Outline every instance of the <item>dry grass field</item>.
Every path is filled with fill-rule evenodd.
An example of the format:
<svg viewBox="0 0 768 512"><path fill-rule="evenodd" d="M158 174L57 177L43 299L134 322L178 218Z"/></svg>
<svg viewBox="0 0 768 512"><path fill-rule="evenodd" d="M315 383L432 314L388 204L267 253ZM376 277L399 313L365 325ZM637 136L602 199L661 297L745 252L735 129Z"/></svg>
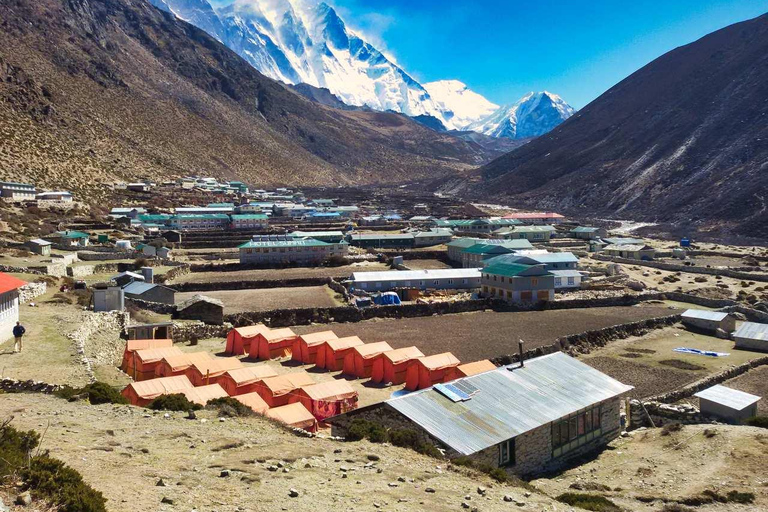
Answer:
<svg viewBox="0 0 768 512"><path fill-rule="evenodd" d="M224 302L225 307L224 314L231 314L255 311L267 311L279 309L323 308L339 306L343 304L328 286L314 286L312 287L297 287L237 290L223 290L199 292L176 293L176 301L180 302L199 294L218 299Z"/></svg>
<svg viewBox="0 0 768 512"><path fill-rule="evenodd" d="M197 272L184 275L174 280L169 284L190 283L200 282L204 283L217 282L247 281L316 278L341 277L349 277L353 272L390 270L388 266L377 262L366 262L337 267L302 267L279 269L259 269L218 272Z"/></svg>

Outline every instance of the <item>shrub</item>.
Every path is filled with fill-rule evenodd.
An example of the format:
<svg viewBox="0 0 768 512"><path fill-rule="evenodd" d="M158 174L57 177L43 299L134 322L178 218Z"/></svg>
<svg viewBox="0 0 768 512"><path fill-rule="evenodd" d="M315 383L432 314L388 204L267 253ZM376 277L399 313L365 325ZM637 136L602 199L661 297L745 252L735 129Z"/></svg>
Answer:
<svg viewBox="0 0 768 512"><path fill-rule="evenodd" d="M220 416L235 417L245 417L255 415L254 411L249 407L232 397L224 397L211 400L207 403L206 408L211 409L218 410Z"/></svg>
<svg viewBox="0 0 768 512"><path fill-rule="evenodd" d="M755 497L754 493L748 492L741 492L734 490L729 491L724 495L716 491L707 489L699 495L683 499L681 502L686 505L697 506L714 503L730 503L749 504L754 502Z"/></svg>
<svg viewBox="0 0 768 512"><path fill-rule="evenodd" d="M508 477L507 472L500 468L492 468L488 473L489 476L498 482L502 483L506 482Z"/></svg>
<svg viewBox="0 0 768 512"><path fill-rule="evenodd" d="M55 396L70 400L76 397L86 395L90 403L94 405L107 403L118 404L129 404L128 400L123 396L114 388L105 383L98 381L80 388L74 388L69 386L65 386L54 393Z"/></svg>
<svg viewBox="0 0 768 512"><path fill-rule="evenodd" d="M352 441L356 441L364 439L368 439L372 442L381 443L385 442L388 438L386 430L382 425L368 420L360 419L356 419L351 422L346 438Z"/></svg>
<svg viewBox="0 0 768 512"><path fill-rule="evenodd" d="M105 499L101 493L96 491L84 482L80 474L59 460L49 457L47 454L32 456L32 452L38 445L40 438L35 431L19 431L7 424L0 426L0 478L4 479L15 474L20 476L26 489L30 490L35 497L51 503L59 512L106 512Z"/></svg>
<svg viewBox="0 0 768 512"><path fill-rule="evenodd" d="M666 424L662 427L661 436L667 436L675 432L682 430L682 424L678 422L675 422Z"/></svg>
<svg viewBox="0 0 768 512"><path fill-rule="evenodd" d="M768 428L768 416L755 416L745 420L745 424L751 426L762 428Z"/></svg>
<svg viewBox="0 0 768 512"><path fill-rule="evenodd" d="M418 436L415 431L408 429L400 429L398 430L394 430L389 433L390 442L394 445L400 447L415 447L418 443Z"/></svg>
<svg viewBox="0 0 768 512"><path fill-rule="evenodd" d="M556 497L556 500L574 507L576 507L595 512L621 512L621 508L605 497L595 495L579 493L564 493Z"/></svg>
<svg viewBox="0 0 768 512"><path fill-rule="evenodd" d="M150 402L147 406L149 409L156 410L176 411L185 412L192 410L198 410L202 408L200 405L190 401L182 394L169 394L165 395L161 395Z"/></svg>

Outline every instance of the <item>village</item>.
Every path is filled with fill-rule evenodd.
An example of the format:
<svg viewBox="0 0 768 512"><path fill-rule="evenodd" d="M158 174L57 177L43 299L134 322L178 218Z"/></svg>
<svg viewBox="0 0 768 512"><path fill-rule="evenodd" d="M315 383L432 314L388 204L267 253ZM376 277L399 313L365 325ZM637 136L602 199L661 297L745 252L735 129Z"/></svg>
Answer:
<svg viewBox="0 0 768 512"><path fill-rule="evenodd" d="M150 420L158 436L152 454L190 428L199 437L205 421L222 441L257 430L274 445L259 455L259 438L235 442L212 467L216 479L238 474L270 488L272 506L307 508L313 494L295 474L318 471L308 481L322 480L320 466L341 480L358 480L353 467L371 446L388 445L429 478L400 475L393 460L380 479L384 490L379 497L349 490L362 509L409 510L416 501L425 509L441 509L440 492L450 494L456 508L484 510L594 510L666 510L756 510L768 507L768 481L759 469L765 462L768 378L768 249L659 237L652 229L631 230L617 221L470 203L412 189L257 189L243 182L190 176L161 184L149 180L111 185L108 204L93 206L68 191L38 191L34 184L0 182L0 219L5 237L0 246L0 352L2 360L3 413L22 410L22 421L35 428L45 417L56 432L74 429L99 437L92 427L56 420L56 402L75 415L78 402L53 397L60 390L103 383L131 405L93 406L113 431L123 421ZM672 439L694 464L710 452L698 444L728 442L739 454L725 472L678 479L663 475L643 456L666 460ZM135 490L149 509L172 510L180 505L213 509L217 500L167 489L153 481L146 491ZM86 477L98 475L99 464L119 465L114 449L97 452L94 461L72 462ZM211 406L237 401L254 417L218 419ZM107 490L111 510L135 510L135 503ZM281 463L278 450L291 436L302 440ZM225 500L218 489L219 510L260 509ZM358 471L375 473L378 457L358 463ZM592 508L591 500L606 501L617 508ZM184 454L164 463L185 467ZM276 478L289 478L289 488L274 487ZM142 468L128 471L139 487ZM26 328L17 348L16 322ZM241 468L243 456L262 469ZM348 463L341 450L356 452Z"/></svg>

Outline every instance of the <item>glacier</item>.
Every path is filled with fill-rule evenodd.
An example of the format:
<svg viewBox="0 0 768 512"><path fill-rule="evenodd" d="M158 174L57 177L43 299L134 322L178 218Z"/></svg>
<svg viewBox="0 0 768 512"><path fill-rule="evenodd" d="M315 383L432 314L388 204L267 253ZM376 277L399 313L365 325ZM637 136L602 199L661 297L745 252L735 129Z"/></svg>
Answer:
<svg viewBox="0 0 768 512"><path fill-rule="evenodd" d="M512 105L499 107L457 80L442 80L422 85L399 66L346 25L332 6L325 2L312 0L237 0L224 7L216 8L206 0L148 0L154 5L203 30L234 51L264 75L290 85L304 83L328 90L346 104L382 111L393 111L413 117L430 116L440 121L448 130L475 131L497 137L526 138L546 133L573 113L573 109L558 97L549 93L531 93Z"/></svg>

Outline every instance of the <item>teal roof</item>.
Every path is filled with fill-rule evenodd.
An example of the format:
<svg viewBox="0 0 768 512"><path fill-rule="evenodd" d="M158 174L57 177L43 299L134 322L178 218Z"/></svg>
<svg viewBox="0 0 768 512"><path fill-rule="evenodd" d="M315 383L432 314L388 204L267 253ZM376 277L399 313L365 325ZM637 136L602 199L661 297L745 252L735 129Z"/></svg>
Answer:
<svg viewBox="0 0 768 512"><path fill-rule="evenodd" d="M229 219L229 215L225 214L180 214L175 216L172 218L179 219L216 219L218 220Z"/></svg>
<svg viewBox="0 0 768 512"><path fill-rule="evenodd" d="M470 247L469 247L462 252L472 254L496 254L509 253L512 249L507 248L500 244L488 244L478 243Z"/></svg>
<svg viewBox="0 0 768 512"><path fill-rule="evenodd" d="M227 202L224 202L220 203L211 203L207 204L206 208L225 208L232 207L232 208L235 206L234 203Z"/></svg>
<svg viewBox="0 0 768 512"><path fill-rule="evenodd" d="M579 226L571 230L571 232L576 233L591 233L596 232L600 229L596 227Z"/></svg>
<svg viewBox="0 0 768 512"><path fill-rule="evenodd" d="M138 216L138 220L142 222L161 222L169 220L173 216L166 214L143 214Z"/></svg>
<svg viewBox="0 0 768 512"><path fill-rule="evenodd" d="M87 233L76 231L66 231L60 231L56 233L63 238L72 239L76 239L89 238L90 235Z"/></svg>
<svg viewBox="0 0 768 512"><path fill-rule="evenodd" d="M232 220L267 220L268 216L264 214L231 214Z"/></svg>
<svg viewBox="0 0 768 512"><path fill-rule="evenodd" d="M308 238L308 239L283 240L273 241L254 241L252 240L241 245L237 248L278 248L301 247L316 247L333 245L322 241ZM341 242L342 244L346 242Z"/></svg>
<svg viewBox="0 0 768 512"><path fill-rule="evenodd" d="M498 263L486 267L482 269L483 273L498 275L506 277L515 277L531 268L532 266L512 263Z"/></svg>

